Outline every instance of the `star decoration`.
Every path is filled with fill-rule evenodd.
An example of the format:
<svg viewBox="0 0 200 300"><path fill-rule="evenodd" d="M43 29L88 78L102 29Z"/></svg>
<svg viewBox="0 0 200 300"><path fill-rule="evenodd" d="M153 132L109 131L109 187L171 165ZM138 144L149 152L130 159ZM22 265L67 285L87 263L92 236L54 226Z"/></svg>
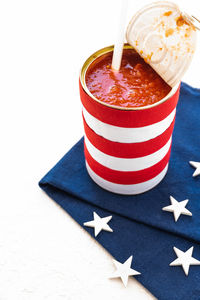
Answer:
<svg viewBox="0 0 200 300"><path fill-rule="evenodd" d="M167 206L162 208L163 211L173 212L176 223L182 213L184 215L192 216L192 213L187 209L185 207L187 204L189 200L187 199L180 202L179 202L171 196L170 197L171 205Z"/></svg>
<svg viewBox="0 0 200 300"><path fill-rule="evenodd" d="M195 169L196 168L195 172L193 173L193 177L200 175L200 162L189 161L191 162L189 162L191 166L192 165Z"/></svg>
<svg viewBox="0 0 200 300"><path fill-rule="evenodd" d="M140 273L135 270L131 268L132 258L132 256L130 256L123 264L115 260L113 260L114 264L115 264L116 270L110 278L116 278L120 277L125 287L127 286L128 281L128 277L132 275L138 275L142 274Z"/></svg>
<svg viewBox="0 0 200 300"><path fill-rule="evenodd" d="M112 216L110 216L102 218L95 212L93 212L93 214L94 220L87 222L84 223L84 226L91 227L95 228L94 229L95 234L95 238L101 231L102 230L108 231L109 232L113 232L113 231L107 223L112 219Z"/></svg>
<svg viewBox="0 0 200 300"><path fill-rule="evenodd" d="M174 260L174 261L170 263L170 266L182 266L182 267L184 271L186 276L188 275L189 271L190 265L200 265L200 261L192 257L193 249L195 247L192 247L185 252L182 251L175 247L173 247L174 250L178 258Z"/></svg>

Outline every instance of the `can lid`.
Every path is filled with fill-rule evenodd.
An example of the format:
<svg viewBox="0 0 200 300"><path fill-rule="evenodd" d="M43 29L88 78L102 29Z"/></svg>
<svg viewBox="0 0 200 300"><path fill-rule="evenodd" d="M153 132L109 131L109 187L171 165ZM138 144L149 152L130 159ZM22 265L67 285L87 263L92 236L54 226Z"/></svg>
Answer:
<svg viewBox="0 0 200 300"><path fill-rule="evenodd" d="M196 29L200 29L200 24L198 19L185 13L180 11L179 7L174 3L166 1L156 2L144 7L134 15L129 24L126 33L127 42L135 48L135 49L146 62L150 64L153 69L173 88L181 79L189 66L195 51L196 41Z"/></svg>

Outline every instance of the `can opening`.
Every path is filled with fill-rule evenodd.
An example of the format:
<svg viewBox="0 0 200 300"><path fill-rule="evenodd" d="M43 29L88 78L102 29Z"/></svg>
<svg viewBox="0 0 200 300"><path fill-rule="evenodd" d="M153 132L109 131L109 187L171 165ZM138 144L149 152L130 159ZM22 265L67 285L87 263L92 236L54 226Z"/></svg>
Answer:
<svg viewBox="0 0 200 300"><path fill-rule="evenodd" d="M174 86L171 90L166 96L157 102L153 104L144 106L136 107L122 107L114 105L109 104L105 102L103 102L96 98L89 90L86 84L86 80L85 79L86 73L90 65L98 58L105 54L113 51L114 46L108 46L110 47L106 47L97 51L88 58L83 65L80 75L80 81L83 88L88 95L94 100L98 102L103 105L113 108L121 110L141 110L150 108L158 105L164 102L172 96L177 90L180 84L179 82L175 87ZM128 44L124 44L124 49L130 49L134 50L132 46Z"/></svg>

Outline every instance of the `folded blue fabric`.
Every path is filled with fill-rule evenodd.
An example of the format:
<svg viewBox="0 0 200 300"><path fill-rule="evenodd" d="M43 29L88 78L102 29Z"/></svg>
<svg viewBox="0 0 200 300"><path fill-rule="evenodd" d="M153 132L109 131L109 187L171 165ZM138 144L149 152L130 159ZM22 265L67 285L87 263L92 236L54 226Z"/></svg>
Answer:
<svg viewBox="0 0 200 300"><path fill-rule="evenodd" d="M173 138L172 151L168 173L162 182L155 188L143 194L134 196L126 196L114 194L103 190L92 181L87 173L85 166L82 139L73 147L39 183L40 187L63 208L81 225L85 222L93 220L93 210L102 217L112 215L113 217L109 224L114 233L103 231L95 239L118 260L123 263L129 256L133 254L133 266L142 274L136 277L146 288L160 300L200 300L200 266L191 266L188 277L184 273L181 267L169 267L170 263L177 258L173 250L174 246L183 251L194 246L193 256L200 261L200 176L191 177L195 169L189 165L189 161L200 161L200 89L193 88L182 82ZM187 207L192 213L192 217L181 215L178 221L174 221L173 214L161 210L165 206L170 205L170 194L179 201L189 199ZM90 234L94 237L94 232L92 228L84 227Z"/></svg>

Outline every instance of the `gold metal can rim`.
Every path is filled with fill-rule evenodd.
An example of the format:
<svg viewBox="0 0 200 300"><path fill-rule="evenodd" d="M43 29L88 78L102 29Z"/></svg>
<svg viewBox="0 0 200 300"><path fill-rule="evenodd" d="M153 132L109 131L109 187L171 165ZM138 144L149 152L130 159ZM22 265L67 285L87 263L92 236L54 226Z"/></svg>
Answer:
<svg viewBox="0 0 200 300"><path fill-rule="evenodd" d="M85 80L85 76L87 71L89 67L95 60L96 59L102 55L113 51L114 47L114 44L110 46L106 47L99 50L93 53L84 63L81 69L80 74L80 81L83 88L86 93L95 101L105 106L116 109L120 110L129 111L143 110L151 108L161 104L173 96L177 90L180 84L181 83L179 83L171 89L171 90L164 98L157 102L153 104L145 106L139 107L120 107L115 105L111 105L99 100L91 93L87 87ZM124 49L134 49L131 45L127 44L124 44Z"/></svg>

